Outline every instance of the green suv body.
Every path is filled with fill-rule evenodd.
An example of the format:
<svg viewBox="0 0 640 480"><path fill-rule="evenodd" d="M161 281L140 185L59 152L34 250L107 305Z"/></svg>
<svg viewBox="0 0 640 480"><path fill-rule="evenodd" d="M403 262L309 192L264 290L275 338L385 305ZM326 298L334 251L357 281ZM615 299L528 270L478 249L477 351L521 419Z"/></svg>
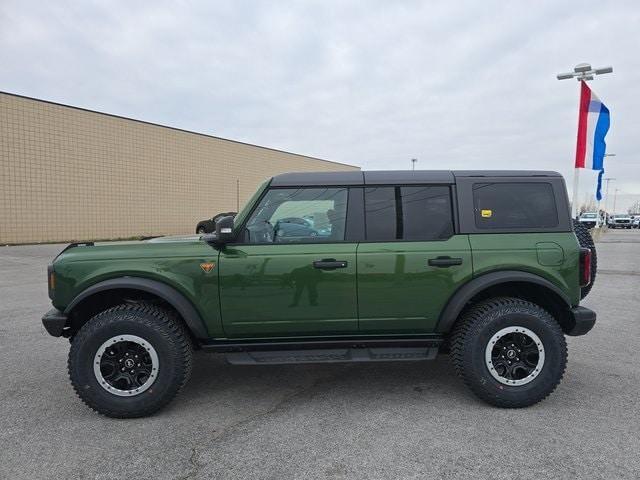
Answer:
<svg viewBox="0 0 640 480"><path fill-rule="evenodd" d="M530 405L547 396L560 380L566 364L565 335L582 335L595 324L595 313L578 305L594 275L594 248L584 248L570 218L564 179L554 172L365 171L361 172L292 173L275 176L264 183L237 216L220 219L213 234L127 242L71 244L49 266L49 292L54 308L42 320L51 335L71 338L69 365L72 383L81 398L91 407L110 416L125 417L149 414L166 404L188 379L193 348L225 353L231 363L256 364L353 361L431 360L438 352L450 353L457 371L477 395L495 405L510 407Z"/></svg>

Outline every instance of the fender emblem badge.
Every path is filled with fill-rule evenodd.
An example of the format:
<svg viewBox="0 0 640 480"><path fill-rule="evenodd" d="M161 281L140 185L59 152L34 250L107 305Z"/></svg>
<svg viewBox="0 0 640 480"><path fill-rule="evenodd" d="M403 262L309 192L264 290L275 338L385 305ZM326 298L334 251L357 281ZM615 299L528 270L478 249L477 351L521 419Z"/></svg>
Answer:
<svg viewBox="0 0 640 480"><path fill-rule="evenodd" d="M208 273L212 271L215 267L215 262L206 262L200 264L201 269L206 273Z"/></svg>

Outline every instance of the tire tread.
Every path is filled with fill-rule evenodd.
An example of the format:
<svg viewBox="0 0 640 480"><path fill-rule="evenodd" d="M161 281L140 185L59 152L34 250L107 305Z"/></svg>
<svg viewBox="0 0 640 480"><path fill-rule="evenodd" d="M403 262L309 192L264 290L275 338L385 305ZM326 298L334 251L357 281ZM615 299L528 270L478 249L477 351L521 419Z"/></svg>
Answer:
<svg viewBox="0 0 640 480"><path fill-rule="evenodd" d="M192 369L192 356L193 346L190 338L183 325L173 313L158 306L148 303L138 303L134 304L121 304L102 311L86 322L74 337L72 342L67 365L68 373L76 395L91 409L106 416L117 418L133 418L147 416L159 410L165 406L179 393L189 380ZM150 406L129 412L110 409L98 404L92 397L85 395L75 380L74 370L75 366L73 360L76 356L77 350L83 342L92 337L99 330L110 324L120 320L122 314L128 315L129 319L133 319L157 331L177 347L174 356L179 369L182 373L179 379L159 401ZM121 315L117 317L111 315L119 312Z"/></svg>
<svg viewBox="0 0 640 480"><path fill-rule="evenodd" d="M467 387L477 396L488 403L503 408L519 408L532 405L543 400L551 394L560 382L566 369L567 347L562 329L555 319L545 310L532 302L510 297L496 297L479 303L466 310L456 324L451 333L451 346L450 357L457 375L461 378ZM515 311L533 314L543 321L551 328L554 336L560 339L561 353L563 360L560 373L551 388L531 397L524 402L489 394L476 379L469 374L470 370L469 365L470 359L465 356L465 350L470 343L474 341L477 333L493 319L502 314L515 312Z"/></svg>
<svg viewBox="0 0 640 480"><path fill-rule="evenodd" d="M574 232L581 247L591 249L591 282L585 287L581 287L581 299L584 299L588 295L592 288L596 278L597 268L597 253L594 241L588 228L574 220Z"/></svg>

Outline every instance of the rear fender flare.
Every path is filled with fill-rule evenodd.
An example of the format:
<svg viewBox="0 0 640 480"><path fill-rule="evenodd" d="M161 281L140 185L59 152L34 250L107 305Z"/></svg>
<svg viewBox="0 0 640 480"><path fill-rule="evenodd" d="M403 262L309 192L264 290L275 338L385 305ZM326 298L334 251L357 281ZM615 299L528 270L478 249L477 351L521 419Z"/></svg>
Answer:
<svg viewBox="0 0 640 480"><path fill-rule="evenodd" d="M484 274L471 280L457 290L450 299L440 315L435 331L437 333L448 333L452 328L465 306L472 298L486 289L501 284L514 282L529 283L542 286L554 293L565 302L569 310L571 306L571 302L568 296L557 286L548 280L537 275L531 273L519 271L501 271Z"/></svg>

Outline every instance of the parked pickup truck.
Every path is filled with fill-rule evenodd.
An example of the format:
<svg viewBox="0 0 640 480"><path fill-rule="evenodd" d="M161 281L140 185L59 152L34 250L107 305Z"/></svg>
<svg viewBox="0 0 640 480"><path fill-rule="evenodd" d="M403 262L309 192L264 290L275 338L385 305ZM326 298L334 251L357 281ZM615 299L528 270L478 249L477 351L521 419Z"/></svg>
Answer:
<svg viewBox="0 0 640 480"><path fill-rule="evenodd" d="M596 253L588 230L581 224L572 225L564 179L555 172L498 171L355 171L281 174L265 181L238 215L217 219L214 234L124 242L71 244L57 256L48 269L49 294L54 308L41 319L50 335L71 339L68 369L75 393L92 409L112 417L138 417L154 413L172 400L189 379L194 348L224 353L230 363L248 365L331 362L378 362L431 360L438 354L448 354L457 373L478 397L497 407L527 407L547 397L560 382L568 362L565 335L584 335L594 327L597 314L579 304L595 280Z"/></svg>
<svg viewBox="0 0 640 480"><path fill-rule="evenodd" d="M609 218L608 227L611 228L622 228L629 229L633 228L633 225L631 216L627 214L617 214L613 215Z"/></svg>
<svg viewBox="0 0 640 480"><path fill-rule="evenodd" d="M594 212L585 212L579 216L578 221L579 223L589 229L595 228L598 222L598 214Z"/></svg>

